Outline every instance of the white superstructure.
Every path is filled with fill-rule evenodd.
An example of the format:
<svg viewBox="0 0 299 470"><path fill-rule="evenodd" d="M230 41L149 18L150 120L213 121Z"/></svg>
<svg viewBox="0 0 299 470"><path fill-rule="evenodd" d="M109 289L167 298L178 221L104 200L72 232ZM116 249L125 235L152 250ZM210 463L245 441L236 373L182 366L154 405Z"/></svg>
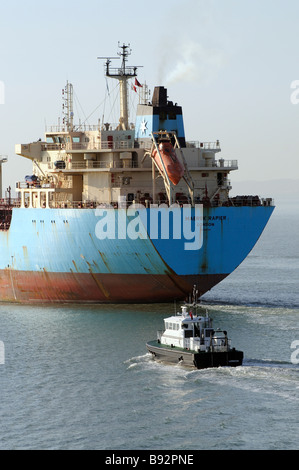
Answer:
<svg viewBox="0 0 299 470"><path fill-rule="evenodd" d="M158 339L162 345L181 348L197 352L201 351L206 352L208 351L221 352L227 351L230 344L230 340L228 340L226 331L220 330L214 330L212 326L212 321L208 314L205 316L194 315L187 304L182 307L182 312L174 316L169 317L164 320L165 329L163 333L158 332Z"/></svg>
<svg viewBox="0 0 299 470"><path fill-rule="evenodd" d="M153 131L163 131L164 123L171 127L176 118L177 113L182 120L181 108L167 100L167 91L162 87L156 87L152 103L146 102L145 84L140 89L142 97L138 106L139 114L135 124L129 122L128 105L129 81L136 78L138 67L130 67L125 64L129 53L128 46L122 45L120 55L122 62L120 68L111 68L110 63L113 58L106 58L106 77L118 80L120 95L120 111L119 122L115 124L98 120L97 125L74 124L73 97L73 87L71 83L67 83L63 91L63 120L55 126L46 127L45 139L27 144L18 144L15 148L16 153L33 161L33 172L39 179L40 187L54 189L54 191L45 191L37 196L28 196L33 187L23 182L18 183L17 188L25 190L22 200L27 208L37 201L37 207L93 207L99 204L108 204L117 205L120 198L130 204L134 201L141 204L160 203L201 203L211 205L227 205L229 200L230 181L229 172L238 168L236 160L217 159L216 155L221 151L219 142L186 142L175 150L179 159L183 160L187 175L192 183L187 187L183 178L177 186L173 186L171 193L165 187L165 182L155 167L150 157L152 144L151 133L145 138L146 129L149 124L144 113L151 114L157 126ZM161 104L158 91L164 95L166 102Z"/></svg>

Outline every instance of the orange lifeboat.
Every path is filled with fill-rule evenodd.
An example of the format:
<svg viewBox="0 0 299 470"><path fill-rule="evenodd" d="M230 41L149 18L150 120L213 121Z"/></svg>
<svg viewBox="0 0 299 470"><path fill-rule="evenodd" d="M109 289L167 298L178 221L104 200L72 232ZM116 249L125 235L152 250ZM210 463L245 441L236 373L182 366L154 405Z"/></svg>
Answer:
<svg viewBox="0 0 299 470"><path fill-rule="evenodd" d="M152 157L156 163L162 173L164 173L164 169L160 157L161 156L168 176L170 181L175 185L177 185L184 174L184 167L178 159L176 155L175 151L170 141L161 141L158 146L159 150L159 154L155 148L152 152Z"/></svg>

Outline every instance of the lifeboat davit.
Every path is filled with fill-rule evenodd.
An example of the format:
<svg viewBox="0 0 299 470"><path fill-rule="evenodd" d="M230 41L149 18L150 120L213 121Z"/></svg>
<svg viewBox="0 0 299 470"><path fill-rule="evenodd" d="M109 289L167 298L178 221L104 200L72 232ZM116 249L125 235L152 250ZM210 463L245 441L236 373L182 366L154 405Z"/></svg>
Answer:
<svg viewBox="0 0 299 470"><path fill-rule="evenodd" d="M161 156L168 176L170 181L175 185L177 185L184 174L184 168L182 164L178 159L172 144L168 141L164 141L159 143L159 154L155 148L152 153L152 157L155 161L161 172L164 173L164 169L160 157Z"/></svg>

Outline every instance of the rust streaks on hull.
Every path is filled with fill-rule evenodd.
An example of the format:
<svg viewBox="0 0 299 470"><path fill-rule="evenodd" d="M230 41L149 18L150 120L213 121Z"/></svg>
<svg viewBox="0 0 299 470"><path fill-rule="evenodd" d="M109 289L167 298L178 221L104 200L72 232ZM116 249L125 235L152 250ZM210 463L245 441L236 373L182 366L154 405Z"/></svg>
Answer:
<svg viewBox="0 0 299 470"><path fill-rule="evenodd" d="M86 303L90 302L97 303L142 303L171 302L175 299L180 300L185 299L186 295L192 290L193 284L197 285L201 295L223 279L227 275L215 276L179 276L166 274L154 275L140 274L136 275L124 274L107 274L71 272L67 273L55 273L46 271L34 272L17 271L9 268L0 271L0 300L9 302L32 303L38 302L45 303L61 302Z"/></svg>
<svg viewBox="0 0 299 470"><path fill-rule="evenodd" d="M105 288L103 284L91 270L90 269L90 273L96 284L100 291L104 296L107 300L109 300L110 296L109 292Z"/></svg>

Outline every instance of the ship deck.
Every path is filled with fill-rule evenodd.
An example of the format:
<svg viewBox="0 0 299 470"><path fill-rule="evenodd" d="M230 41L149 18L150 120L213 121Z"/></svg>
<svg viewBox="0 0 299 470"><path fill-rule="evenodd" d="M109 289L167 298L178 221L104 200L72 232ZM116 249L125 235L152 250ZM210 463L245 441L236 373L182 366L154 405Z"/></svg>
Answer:
<svg viewBox="0 0 299 470"><path fill-rule="evenodd" d="M177 352L182 352L190 354L200 354L200 352L193 350L188 349L175 346L168 345L159 343L158 340L155 340L147 342L147 346L150 348L156 348L160 350L167 350Z"/></svg>

